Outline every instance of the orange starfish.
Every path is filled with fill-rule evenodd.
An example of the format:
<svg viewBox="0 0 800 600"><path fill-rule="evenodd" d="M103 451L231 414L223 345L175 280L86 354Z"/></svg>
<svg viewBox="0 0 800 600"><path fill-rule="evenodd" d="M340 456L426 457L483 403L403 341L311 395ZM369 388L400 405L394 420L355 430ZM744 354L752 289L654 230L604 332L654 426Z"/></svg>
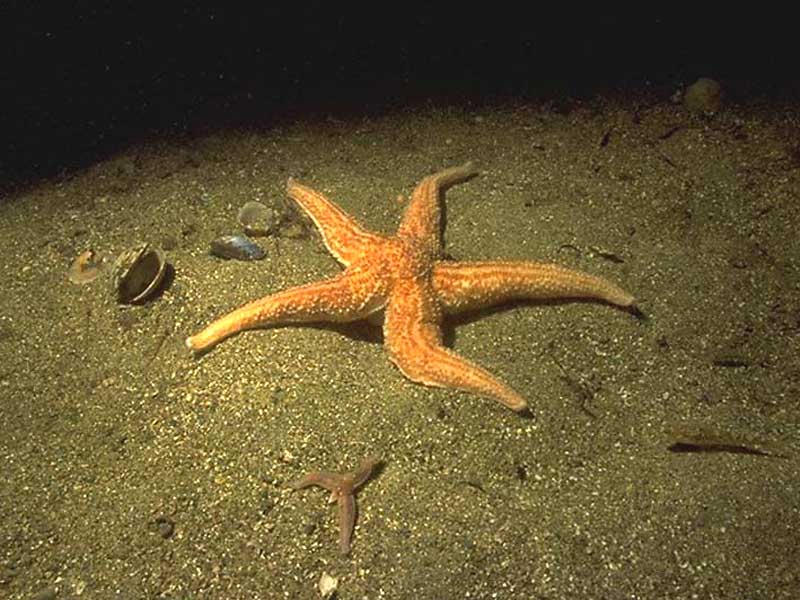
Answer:
<svg viewBox="0 0 800 600"><path fill-rule="evenodd" d="M634 297L605 279L548 263L495 261L463 262L440 260L440 202L445 190L478 174L471 162L426 177L415 189L395 236L384 236L367 231L335 204L319 193L289 178L287 194L303 208L319 229L327 248L346 269L332 278L279 292L247 304L215 321L185 342L191 350L202 351L231 335L250 328L289 323L330 321L347 322L364 318L384 309L384 344L392 361L409 380L426 385L461 389L491 398L516 411L526 410L527 404L522 396L481 367L462 358L442 345L442 315L481 308L513 300L532 299L583 298L600 300L623 307L634 307Z"/></svg>

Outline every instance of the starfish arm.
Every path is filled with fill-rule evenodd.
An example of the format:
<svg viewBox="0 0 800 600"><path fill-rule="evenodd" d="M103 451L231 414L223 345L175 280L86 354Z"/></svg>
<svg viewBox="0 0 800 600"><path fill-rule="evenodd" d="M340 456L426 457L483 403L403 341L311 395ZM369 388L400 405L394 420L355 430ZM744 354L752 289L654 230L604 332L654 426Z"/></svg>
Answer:
<svg viewBox="0 0 800 600"><path fill-rule="evenodd" d="M496 261L478 262L456 262L440 261L435 264L433 272L433 286L444 310L449 313L453 313L477 309L513 300L532 300L570 298L596 299L623 307L633 306L635 300L631 295L606 279L549 263Z"/></svg>
<svg viewBox="0 0 800 600"><path fill-rule="evenodd" d="M481 395L495 400L515 411L521 411L527 408L526 400L511 388L497 379L483 368L462 358L442 345L442 340L437 307L432 293L425 293L421 286L408 283L399 285L400 290L395 290L387 306L384 324L384 342L391 360L408 379L425 385L459 389Z"/></svg>
<svg viewBox="0 0 800 600"><path fill-rule="evenodd" d="M327 280L285 290L247 304L213 322L200 332L186 339L187 348L197 352L207 349L225 338L244 330L264 326L291 323L323 321L347 322L363 318L381 307L383 302L382 282L366 269L349 269L334 277Z"/></svg>
<svg viewBox="0 0 800 600"><path fill-rule="evenodd" d="M414 191L399 228L398 235L411 237L421 240L429 240L433 251L438 250L440 243L440 195L450 187L468 180L479 173L470 161L460 166L444 170L423 179Z"/></svg>
<svg viewBox="0 0 800 600"><path fill-rule="evenodd" d="M376 467L381 462L380 459L374 457L370 457L363 460L352 474L352 486L354 490L361 486L369 479Z"/></svg>
<svg viewBox="0 0 800 600"><path fill-rule="evenodd" d="M347 266L364 253L366 249L380 242L383 238L366 230L336 204L318 192L309 188L290 178L287 184L287 194L307 213L321 233L325 246L338 261Z"/></svg>
<svg viewBox="0 0 800 600"><path fill-rule="evenodd" d="M303 477L288 484L289 487L297 490L312 486L318 486L333 492L341 486L343 476L336 473L324 471L312 472Z"/></svg>
<svg viewBox="0 0 800 600"><path fill-rule="evenodd" d="M354 495L351 493L340 493L337 498L339 526L339 538L340 554L345 555L350 552L351 542L355 524L356 516L356 504Z"/></svg>

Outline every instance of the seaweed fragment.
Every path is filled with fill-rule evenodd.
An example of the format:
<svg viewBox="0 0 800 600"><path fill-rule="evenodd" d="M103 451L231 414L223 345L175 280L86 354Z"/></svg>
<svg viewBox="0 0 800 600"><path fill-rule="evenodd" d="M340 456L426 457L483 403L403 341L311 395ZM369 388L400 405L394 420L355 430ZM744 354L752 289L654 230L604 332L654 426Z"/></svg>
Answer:
<svg viewBox="0 0 800 600"><path fill-rule="evenodd" d="M774 444L761 440L754 439L744 435L716 430L702 426L687 426L674 428L669 432L671 440L668 450L675 453L713 453L720 452L780 458L789 458Z"/></svg>

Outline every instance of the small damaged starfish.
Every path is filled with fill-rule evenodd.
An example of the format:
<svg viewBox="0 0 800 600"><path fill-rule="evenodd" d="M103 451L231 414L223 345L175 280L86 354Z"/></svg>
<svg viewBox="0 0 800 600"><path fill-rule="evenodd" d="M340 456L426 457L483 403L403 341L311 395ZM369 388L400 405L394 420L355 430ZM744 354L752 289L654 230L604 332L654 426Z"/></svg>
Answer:
<svg viewBox="0 0 800 600"><path fill-rule="evenodd" d="M331 492L329 503L337 502L339 525L340 529L339 538L340 554L345 555L350 552L352 536L354 529L357 512L355 498L355 491L368 480L381 461L375 458L364 459L353 473L340 474L326 471L312 472L299 480L289 483L289 487L297 490L312 486L321 487Z"/></svg>
<svg viewBox="0 0 800 600"><path fill-rule="evenodd" d="M595 299L635 311L633 296L605 279L549 263L522 261L489 261L466 262L441 260L440 203L446 190L479 174L471 162L427 176L415 189L395 236L384 236L368 231L323 195L289 178L286 193L308 214L321 233L325 246L346 269L329 279L281 291L245 305L215 321L185 342L195 352L206 350L226 337L250 328L305 322L351 322L384 310L383 335L389 358L409 380L426 385L459 389L488 397L517 412L528 407L524 397L480 367L443 346L441 325L443 316L516 300L564 299Z"/></svg>

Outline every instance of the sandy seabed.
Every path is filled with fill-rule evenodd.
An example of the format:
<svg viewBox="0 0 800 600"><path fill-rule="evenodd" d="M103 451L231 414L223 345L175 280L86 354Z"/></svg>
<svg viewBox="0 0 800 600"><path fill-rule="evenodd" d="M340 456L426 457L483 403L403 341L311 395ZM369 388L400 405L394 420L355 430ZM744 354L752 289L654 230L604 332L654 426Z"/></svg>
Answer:
<svg viewBox="0 0 800 600"><path fill-rule="evenodd" d="M4 484L0 489L0 596L15 598L313 598L322 573L337 577L339 598L796 598L800 592L800 407L800 141L800 110L773 100L726 104L714 118L697 117L667 98L607 95L581 101L514 103L470 107L422 105L368 117L330 115L253 128L143 141L82 169L20 187L0 203L3 292L0 298L0 448ZM534 415L526 420L497 404L468 394L413 385L385 358L379 331L366 324L333 328L289 327L243 333L201 357L190 356L182 341L213 318L259 296L331 275L340 269L316 237L294 222L260 242L268 256L259 262L222 261L207 254L211 239L238 232L237 208L253 199L283 207L286 178L294 176L325 193L372 230L391 232L404 207L396 200L429 173L472 159L482 175L447 192L446 254L452 258L548 260L607 277L635 294L648 320L597 303L515 305L455 322L448 338L455 350L486 367L528 398ZM122 307L113 298L108 269L92 283L74 286L65 275L75 256L90 248L109 262L139 240L163 247L173 271L162 294L144 306ZM312 469L348 470L368 454L382 457L384 468L358 493L359 517L351 556L338 556L336 512L322 491L293 492L285 484ZM711 444L702 452L671 452L673 443L702 433ZM735 449L766 449L767 456Z"/></svg>

